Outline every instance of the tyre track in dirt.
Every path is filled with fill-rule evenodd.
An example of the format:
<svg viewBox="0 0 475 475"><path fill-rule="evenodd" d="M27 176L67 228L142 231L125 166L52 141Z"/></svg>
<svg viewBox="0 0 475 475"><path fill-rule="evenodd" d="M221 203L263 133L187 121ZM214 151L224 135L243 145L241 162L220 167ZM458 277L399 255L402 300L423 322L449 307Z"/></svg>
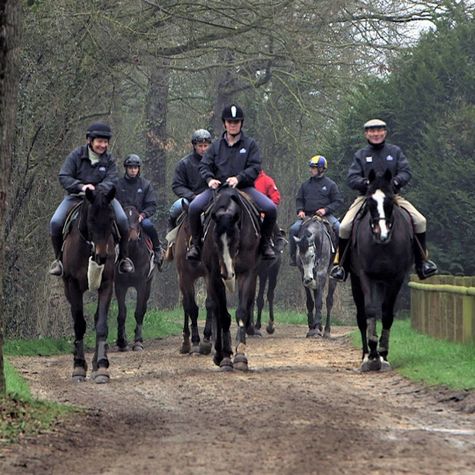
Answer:
<svg viewBox="0 0 475 475"><path fill-rule="evenodd" d="M460 412L441 393L407 381L395 372L362 374L355 370L361 353L348 342L348 328L335 327L331 340L305 338L305 326L278 326L274 336L248 340L249 373L222 373L214 366L210 356L192 357L178 354L180 339L176 337L146 342L144 353L110 353L112 379L108 385L97 385L90 381L76 385L70 381L72 356L13 358L12 362L29 382L36 397L79 406L85 410L58 424L53 431L8 447L0 447L0 474L91 474L160 473L183 474L238 473L273 474L318 473L464 474L475 473L475 414Z"/></svg>

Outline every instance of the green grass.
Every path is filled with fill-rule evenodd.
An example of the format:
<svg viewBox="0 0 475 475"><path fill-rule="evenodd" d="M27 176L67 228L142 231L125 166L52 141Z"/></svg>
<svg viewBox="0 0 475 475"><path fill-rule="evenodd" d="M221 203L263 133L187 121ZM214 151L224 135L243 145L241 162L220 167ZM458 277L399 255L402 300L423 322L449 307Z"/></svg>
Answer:
<svg viewBox="0 0 475 475"><path fill-rule="evenodd" d="M461 344L440 340L418 333L410 327L410 320L395 320L391 331L389 359L391 366L401 374L413 380L421 381L429 385L440 385L455 389L475 389L475 345ZM361 341L359 330L353 334L353 343L360 349Z"/></svg>

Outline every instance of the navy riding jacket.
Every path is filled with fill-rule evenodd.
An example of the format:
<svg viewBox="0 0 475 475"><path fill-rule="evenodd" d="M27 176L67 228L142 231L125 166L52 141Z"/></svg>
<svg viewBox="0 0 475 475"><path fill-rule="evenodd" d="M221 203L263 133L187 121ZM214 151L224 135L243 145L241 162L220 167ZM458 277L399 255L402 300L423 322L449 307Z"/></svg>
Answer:
<svg viewBox="0 0 475 475"><path fill-rule="evenodd" d="M374 145L370 144L359 150L354 154L353 161L349 169L347 177L347 183L349 187L360 192L360 194L365 194L367 190L367 178L372 168L377 174L383 174L388 169L392 172L393 178L397 183L394 190L397 191L408 183L412 176L407 158L399 147L392 144L384 143L380 145Z"/></svg>
<svg viewBox="0 0 475 475"><path fill-rule="evenodd" d="M225 132L220 139L213 142L207 151L200 163L199 168L201 175L207 184L212 179L216 179L224 183L226 179L232 176L236 176L239 181L237 188L253 187L256 179L261 169L261 159L258 147L254 139L246 136L242 131L239 139L234 145L230 146L225 138Z"/></svg>
<svg viewBox="0 0 475 475"><path fill-rule="evenodd" d="M144 214L146 219L153 216L157 209L157 201L155 192L150 181L140 176L130 177L126 174L121 178L119 179L116 188L116 197L123 207L130 206L134 206L139 212Z"/></svg>
<svg viewBox="0 0 475 475"><path fill-rule="evenodd" d="M296 197L296 207L297 213L302 210L304 211L306 215L313 215L319 208L325 208L326 214L334 214L343 202L343 198L335 182L326 176L312 176L301 185Z"/></svg>
<svg viewBox="0 0 475 475"><path fill-rule="evenodd" d="M194 199L196 195L207 189L207 183L200 174L199 167L202 157L194 151L180 160L175 169L174 177L172 183L172 188L175 194L180 198L185 198L190 202Z"/></svg>

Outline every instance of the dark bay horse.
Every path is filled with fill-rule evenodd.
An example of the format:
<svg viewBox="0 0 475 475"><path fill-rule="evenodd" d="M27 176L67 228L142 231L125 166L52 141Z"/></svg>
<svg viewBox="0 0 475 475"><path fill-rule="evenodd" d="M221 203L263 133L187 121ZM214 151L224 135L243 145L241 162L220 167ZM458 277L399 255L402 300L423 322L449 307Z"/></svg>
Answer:
<svg viewBox="0 0 475 475"><path fill-rule="evenodd" d="M132 348L135 351L143 351L143 339L142 332L144 316L147 310L147 305L150 293L154 267L153 258L153 252L147 242L146 236L140 225L140 215L137 209L131 205L123 209L128 217L129 225L129 257L133 262L135 267L135 271L131 273L119 273L116 269L115 276L115 292L118 304L118 315L117 319L118 325L116 343L120 351L128 351L128 345L125 326L127 309L125 301L126 295L129 288L135 288L136 294L135 318L136 322L134 341Z"/></svg>
<svg viewBox="0 0 475 475"><path fill-rule="evenodd" d="M354 224L352 238L352 247L350 253L352 292L357 311L357 321L362 340L363 361L361 367L362 371L391 369L387 360L389 348L390 331L394 317L394 307L397 296L413 261L413 242L414 238L412 222L408 213L394 204L394 197L391 172L387 170L383 175L376 175L372 170L368 177L370 181L366 199L366 208ZM378 345L376 322L381 316L382 330Z"/></svg>
<svg viewBox="0 0 475 475"><path fill-rule="evenodd" d="M85 197L80 207L79 216L73 223L69 232L64 241L63 252L63 278L65 294L70 304L75 334L73 379L77 381L86 380L87 366L85 359L83 338L86 330L86 322L83 311L83 295L86 290L98 290L98 298L95 316L96 343L92 364L92 377L96 383L105 383L109 381L107 349L108 324L107 319L112 295L114 274L115 249L113 235L114 215L111 203L115 195L115 188L105 194L100 191L86 190Z"/></svg>
<svg viewBox="0 0 475 475"><path fill-rule="evenodd" d="M256 300L257 314L254 330L254 334L260 335L262 314L265 302L264 296L265 292L269 308L269 319L266 328L267 334L273 334L275 330L274 323L274 301L275 289L277 284L277 280L282 261L282 254L287 242L276 224L273 236L273 247L277 258L270 260L261 260L257 268L258 283L258 288ZM252 331L248 331L248 335L252 335Z"/></svg>
<svg viewBox="0 0 475 475"><path fill-rule="evenodd" d="M259 262L260 226L258 213L238 191L232 188L223 187L215 197L211 210L211 219L205 226L202 260L206 268L208 293L213 303L213 331L215 348L214 363L224 370L248 370L248 361L245 353L246 345L246 328L248 327L255 295L257 275L256 269ZM226 289L233 291L237 281L238 289L238 302L236 318L238 324L236 353L233 362L231 358L233 353L230 333L231 317L228 311Z"/></svg>
<svg viewBox="0 0 475 475"><path fill-rule="evenodd" d="M200 338L198 326L199 308L196 302L196 296L195 289L196 281L201 277L205 278L205 269L204 265L201 261L187 260L186 255L191 235L187 214L184 218L178 228L174 246L174 255L178 276L180 290L182 295L182 299L184 314L183 339L182 345L180 349L180 353L185 354L189 353L196 354L210 354L212 347L211 343L212 323L211 316L212 308L209 297L206 298L206 319L203 342ZM190 328L189 323L191 319L191 345L190 342Z"/></svg>
<svg viewBox="0 0 475 475"><path fill-rule="evenodd" d="M328 278L329 271L333 261L335 250L330 233L322 219L315 217L306 219L300 229L298 235L294 238L297 244L297 265L301 273L303 285L305 289L308 325L307 337L320 336L329 337L331 333L331 313L333 305L334 292L336 287L336 281ZM326 320L324 330L322 326L322 312L324 291L327 286L326 301Z"/></svg>

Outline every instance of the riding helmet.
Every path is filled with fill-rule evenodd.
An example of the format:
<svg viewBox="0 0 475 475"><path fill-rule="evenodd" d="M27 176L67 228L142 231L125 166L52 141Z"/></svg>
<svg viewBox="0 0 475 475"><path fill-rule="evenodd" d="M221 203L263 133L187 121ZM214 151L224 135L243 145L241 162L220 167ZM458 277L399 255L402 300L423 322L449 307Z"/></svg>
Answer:
<svg viewBox="0 0 475 475"><path fill-rule="evenodd" d="M112 131L109 125L101 122L95 122L90 125L87 130L86 134L86 138L90 139L99 138L103 138L110 139L112 136Z"/></svg>
<svg viewBox="0 0 475 475"><path fill-rule="evenodd" d="M325 170L327 169L327 160L324 156L318 155L316 155L311 157L308 163L310 167L321 168Z"/></svg>
<svg viewBox="0 0 475 475"><path fill-rule="evenodd" d="M231 104L231 105L224 107L224 108L222 112L222 119L223 121L228 120L239 120L243 121L244 119L244 115L243 110L239 106L235 104Z"/></svg>
<svg viewBox="0 0 475 475"><path fill-rule="evenodd" d="M140 168L142 165L142 161L138 155L134 154L131 154L127 156L123 163L124 167L133 166L137 166Z"/></svg>
<svg viewBox="0 0 475 475"><path fill-rule="evenodd" d="M191 142L194 145L198 143L211 143L212 139L211 135L207 130L203 129L199 129L194 131L192 135Z"/></svg>

